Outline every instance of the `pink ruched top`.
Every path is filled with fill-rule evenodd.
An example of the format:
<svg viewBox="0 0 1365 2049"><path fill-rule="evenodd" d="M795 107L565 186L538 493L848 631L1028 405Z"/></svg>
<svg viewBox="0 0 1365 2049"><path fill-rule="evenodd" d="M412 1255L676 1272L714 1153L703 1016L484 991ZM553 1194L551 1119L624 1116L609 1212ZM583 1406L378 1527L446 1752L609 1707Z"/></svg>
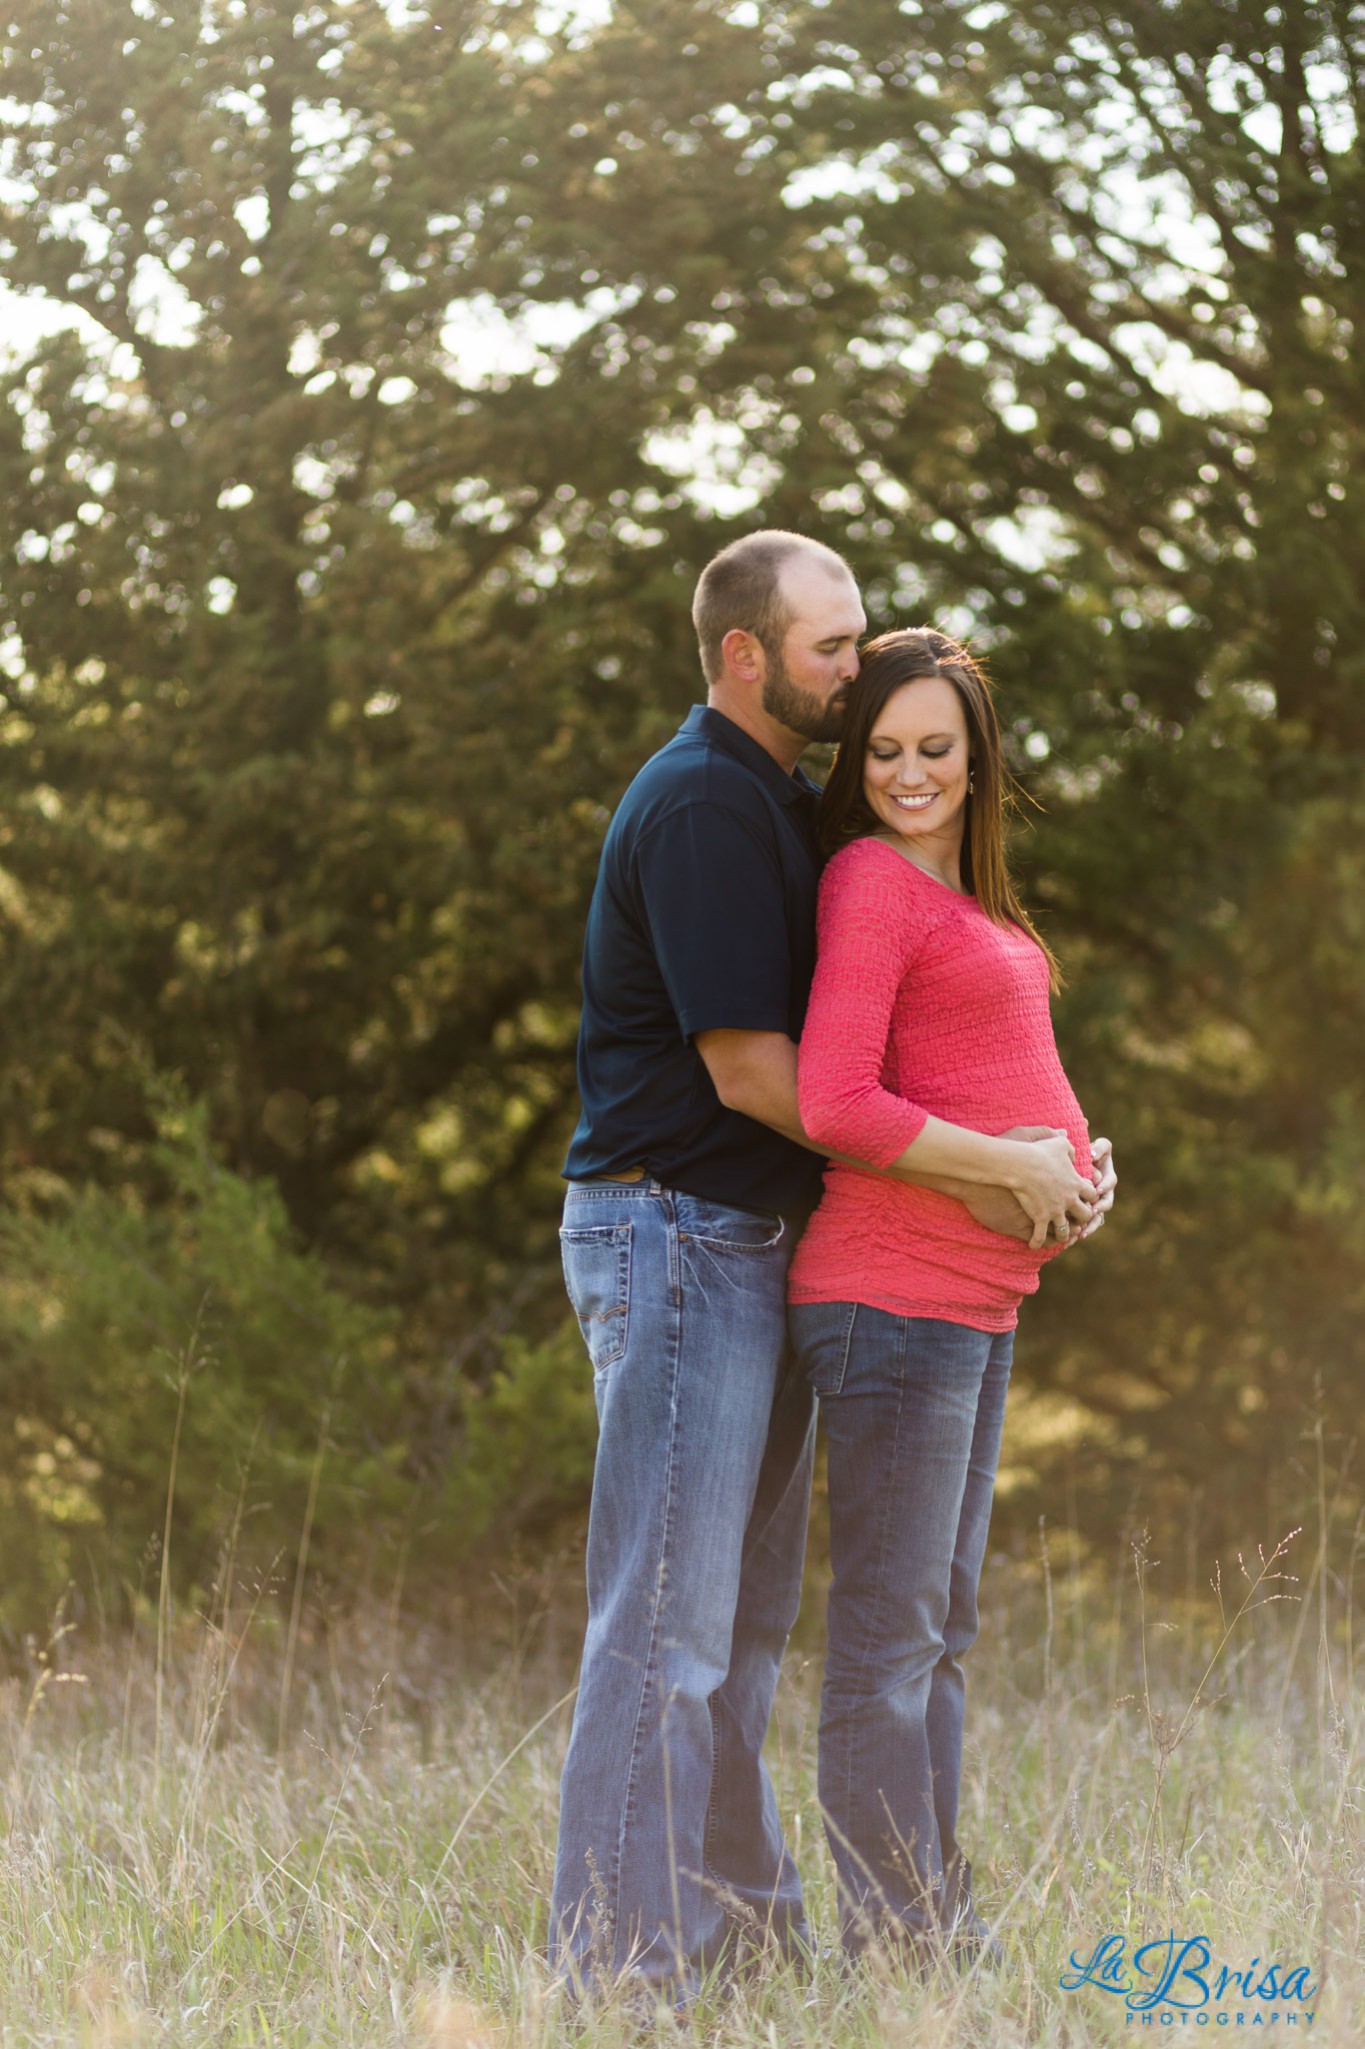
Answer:
<svg viewBox="0 0 1365 2049"><path fill-rule="evenodd" d="M799 1106L808 1135L822 1145L884 1169L903 1153L930 1115L992 1135L1026 1124L1065 1127L1081 1174L1091 1171L1087 1125L1060 1063L1050 1018L1048 961L1026 932L994 923L976 902L931 877L886 842L862 837L836 852L821 879L818 916L818 962L799 1054ZM990 1332L1014 1327L1020 1298L1037 1290L1040 1265L1062 1248L1035 1251L982 1225L955 1199L879 1174L831 1162L825 1170L823 1196L800 1242L790 1270L789 1299L794 1302L856 1301L901 1315L957 1322Z"/></svg>

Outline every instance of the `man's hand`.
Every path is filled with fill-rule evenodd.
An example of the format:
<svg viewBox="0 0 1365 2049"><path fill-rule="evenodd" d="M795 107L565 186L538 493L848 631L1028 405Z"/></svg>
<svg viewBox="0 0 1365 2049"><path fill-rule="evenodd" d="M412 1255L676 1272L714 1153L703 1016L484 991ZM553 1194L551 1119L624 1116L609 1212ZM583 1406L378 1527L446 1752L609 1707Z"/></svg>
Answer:
<svg viewBox="0 0 1365 2049"><path fill-rule="evenodd" d="M977 1222L992 1231L1027 1244L1031 1242L1033 1231L1032 1220L1011 1190L980 1184L931 1182L927 1184L960 1200Z"/></svg>

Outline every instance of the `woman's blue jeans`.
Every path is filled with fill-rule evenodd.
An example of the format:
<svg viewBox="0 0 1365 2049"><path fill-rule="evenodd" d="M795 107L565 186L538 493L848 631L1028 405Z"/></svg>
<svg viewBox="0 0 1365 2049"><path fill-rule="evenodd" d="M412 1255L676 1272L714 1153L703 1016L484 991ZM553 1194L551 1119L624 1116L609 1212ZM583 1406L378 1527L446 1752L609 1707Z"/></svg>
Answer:
<svg viewBox="0 0 1365 2049"><path fill-rule="evenodd" d="M686 1996L737 1929L799 1949L807 1939L800 1882L784 1841L762 1749L783 1651L799 1602L813 1450L814 1404L788 1346L784 1287L794 1234L779 1218L717 1205L649 1181L571 1184L561 1234L566 1283L592 1358L599 1430L587 1553L589 1615L575 1716L564 1770L550 1937L552 1955L574 1980L599 1983L626 1969Z"/></svg>
<svg viewBox="0 0 1365 2049"><path fill-rule="evenodd" d="M1003 1426L1014 1332L996 1334L845 1302L791 1307L789 1318L796 1349L818 1399L828 1442L832 1580L819 1740L819 1795L838 1876L844 1945L854 1953L879 1934L895 1934L932 1949L970 1914L970 1872L957 1841L965 1694L962 1660L978 1633L977 1597Z"/></svg>

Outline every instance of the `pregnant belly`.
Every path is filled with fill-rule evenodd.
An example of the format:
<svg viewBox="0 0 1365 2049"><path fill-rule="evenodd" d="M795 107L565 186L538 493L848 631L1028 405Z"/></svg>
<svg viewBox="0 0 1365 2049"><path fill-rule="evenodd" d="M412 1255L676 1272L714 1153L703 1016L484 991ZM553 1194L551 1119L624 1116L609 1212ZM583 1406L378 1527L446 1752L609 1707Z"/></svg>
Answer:
<svg viewBox="0 0 1365 2049"><path fill-rule="evenodd" d="M825 1171L825 1193L796 1252L790 1274L791 1299L862 1300L903 1314L944 1316L983 1324L1011 1316L1020 1299L1036 1290L1041 1266L1064 1247L1033 1249L978 1222L960 1200L871 1171L833 1163ZM1087 1125L1069 1085L1039 1090L1036 1074L1027 1100L1016 1100L1007 1111L977 1102L975 1115L966 1115L961 1102L935 1113L995 1136L1008 1129L1033 1126L1065 1129L1075 1148L1077 1172L1089 1176L1091 1160Z"/></svg>
<svg viewBox="0 0 1365 2049"><path fill-rule="evenodd" d="M1017 1119L1013 1125L997 1127L1001 1131L1007 1128L1047 1127L1064 1129L1074 1148L1074 1162L1077 1172L1085 1178L1090 1177L1092 1162L1087 1124L1074 1097L1068 1092L1068 1101L1054 1101L1036 1114Z"/></svg>

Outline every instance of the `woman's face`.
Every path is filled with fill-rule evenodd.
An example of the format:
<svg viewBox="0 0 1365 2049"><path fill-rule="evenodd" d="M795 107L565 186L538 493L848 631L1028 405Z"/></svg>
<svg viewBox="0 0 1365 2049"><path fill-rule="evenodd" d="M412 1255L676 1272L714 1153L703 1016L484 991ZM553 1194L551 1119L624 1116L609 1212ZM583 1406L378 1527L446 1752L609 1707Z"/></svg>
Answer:
<svg viewBox="0 0 1365 2049"><path fill-rule="evenodd" d="M955 856L961 849L970 766L967 724L961 702L953 686L941 677L926 677L904 684L890 696L873 725L864 762L864 797L879 822L931 858L935 855Z"/></svg>

